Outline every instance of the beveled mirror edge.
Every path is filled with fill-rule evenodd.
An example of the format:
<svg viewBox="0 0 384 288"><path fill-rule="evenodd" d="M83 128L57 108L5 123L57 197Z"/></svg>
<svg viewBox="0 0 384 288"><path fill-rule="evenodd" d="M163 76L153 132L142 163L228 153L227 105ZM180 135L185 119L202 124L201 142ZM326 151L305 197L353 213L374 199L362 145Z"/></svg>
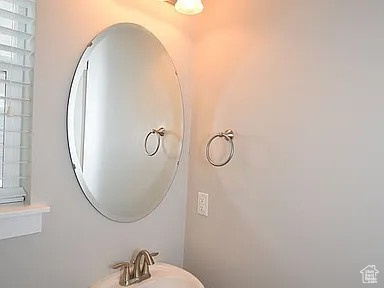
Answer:
<svg viewBox="0 0 384 288"><path fill-rule="evenodd" d="M163 201L173 184L179 167L184 148L185 134L185 126L186 122L185 115L185 105L181 83L174 61L164 45L156 35L146 28L138 24L129 22L122 22L109 26L101 31L90 41L80 57L75 69L71 82L67 104L66 117L66 124L67 144L72 168L79 186L89 203L96 209L99 214L112 221L120 223L130 223L138 221L148 216L156 210L157 208ZM125 25L134 26L150 34L156 39L167 54L174 71L179 89L181 103L182 129L182 136L180 148L172 178L166 190L158 203L155 204L150 211L138 217L123 217L118 215L114 215L103 209L95 199L85 183L80 167L80 163L76 151L74 136L69 132L73 125L71 120L70 113L76 99L73 95L76 93L75 88L77 83L79 83L81 75L81 67L86 65L86 59L92 51L94 46L104 38L107 31L116 27Z"/></svg>

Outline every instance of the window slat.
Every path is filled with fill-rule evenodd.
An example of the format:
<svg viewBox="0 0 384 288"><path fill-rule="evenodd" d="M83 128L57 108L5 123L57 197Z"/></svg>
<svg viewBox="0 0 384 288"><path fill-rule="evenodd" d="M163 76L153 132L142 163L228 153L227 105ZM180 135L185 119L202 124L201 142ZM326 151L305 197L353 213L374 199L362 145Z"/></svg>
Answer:
<svg viewBox="0 0 384 288"><path fill-rule="evenodd" d="M6 96L7 97L3 96L0 96L0 100L5 100L20 101L24 102L25 100L26 102L33 101L29 98L21 98Z"/></svg>
<svg viewBox="0 0 384 288"><path fill-rule="evenodd" d="M33 131L29 130L2 130L2 132L9 133L30 133Z"/></svg>
<svg viewBox="0 0 384 288"><path fill-rule="evenodd" d="M7 45L3 44L0 44L0 50L7 52L15 53L22 56L27 56L33 53L32 51L25 49L20 48Z"/></svg>
<svg viewBox="0 0 384 288"><path fill-rule="evenodd" d="M25 82L14 81L5 79L0 79L0 83L2 83L13 86L31 86L31 83Z"/></svg>
<svg viewBox="0 0 384 288"><path fill-rule="evenodd" d="M3 9L0 8L0 17L10 20L16 21L19 22L30 25L34 23L34 19L30 17L26 16Z"/></svg>
<svg viewBox="0 0 384 288"><path fill-rule="evenodd" d="M22 179L28 179L31 177L29 176L7 176L3 177L0 177L0 180L12 180L10 179L14 180L17 179L15 180ZM1 191L2 189L0 188L0 196L2 192Z"/></svg>
<svg viewBox="0 0 384 288"><path fill-rule="evenodd" d="M15 69L21 71L29 71L33 69L32 67L24 65L21 65L13 64L10 59L9 61L11 62L1 61L0 62L0 70L6 70Z"/></svg>
<svg viewBox="0 0 384 288"><path fill-rule="evenodd" d="M30 161L26 161L12 162L7 162L3 161L2 163L0 160L0 164L7 164L16 165L23 164L21 165L31 164L31 163Z"/></svg>
<svg viewBox="0 0 384 288"><path fill-rule="evenodd" d="M27 8L33 9L35 6L35 2L37 1L33 0L1 0L1 1L10 3L14 3L18 5L19 6L21 6Z"/></svg>
<svg viewBox="0 0 384 288"><path fill-rule="evenodd" d="M11 197L7 198L3 197L0 197L0 204L9 204L13 203L24 202L25 200L25 196L17 196L15 197Z"/></svg>
<svg viewBox="0 0 384 288"><path fill-rule="evenodd" d="M0 148L3 149L29 149L32 147L30 146L8 146L0 145Z"/></svg>
<svg viewBox="0 0 384 288"><path fill-rule="evenodd" d="M25 32L13 29L8 28L3 26L0 26L0 33L7 35L16 37L20 39L28 40L32 38L33 36L34 35Z"/></svg>
<svg viewBox="0 0 384 288"><path fill-rule="evenodd" d="M10 115L6 113L0 112L0 116L13 117L28 118L32 117L32 115L26 114L12 114ZM10 98L7 97L3 97L8 99ZM1 145L0 143L0 147L1 149Z"/></svg>
<svg viewBox="0 0 384 288"><path fill-rule="evenodd" d="M17 188L12 188L14 189L6 188L1 188L0 191L0 204L5 204L19 202L23 202L26 196L26 194L25 190L21 187ZM5 177L1 177L0 179L2 180L6 180L13 179L11 176L11 178ZM17 176L19 177L14 177L20 180L24 177L21 176Z"/></svg>

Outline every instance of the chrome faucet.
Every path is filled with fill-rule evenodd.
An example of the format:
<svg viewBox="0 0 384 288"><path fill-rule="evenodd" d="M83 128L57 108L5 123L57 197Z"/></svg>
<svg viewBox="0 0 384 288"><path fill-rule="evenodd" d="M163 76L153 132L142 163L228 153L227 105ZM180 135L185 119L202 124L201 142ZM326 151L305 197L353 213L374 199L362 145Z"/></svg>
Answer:
<svg viewBox="0 0 384 288"><path fill-rule="evenodd" d="M149 266L155 264L153 257L157 256L160 253L151 253L146 250L140 250L137 254L135 259L128 262L119 262L112 266L113 269L117 269L121 268L121 273L119 282L120 286L126 287L135 283L138 283L151 277L150 271L149 270Z"/></svg>

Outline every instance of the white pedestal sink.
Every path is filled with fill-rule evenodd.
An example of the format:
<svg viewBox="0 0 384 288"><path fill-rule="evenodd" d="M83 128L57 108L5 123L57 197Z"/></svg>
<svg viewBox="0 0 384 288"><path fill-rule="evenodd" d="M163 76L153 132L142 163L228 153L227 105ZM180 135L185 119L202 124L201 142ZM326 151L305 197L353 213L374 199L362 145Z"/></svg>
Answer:
<svg viewBox="0 0 384 288"><path fill-rule="evenodd" d="M204 288L201 282L194 276L190 273L183 269L169 264L163 263L155 263L154 265L150 266L151 278L135 284L128 286L130 288ZM120 272L116 272L106 277L95 284L90 288L121 288L120 284L119 286Z"/></svg>

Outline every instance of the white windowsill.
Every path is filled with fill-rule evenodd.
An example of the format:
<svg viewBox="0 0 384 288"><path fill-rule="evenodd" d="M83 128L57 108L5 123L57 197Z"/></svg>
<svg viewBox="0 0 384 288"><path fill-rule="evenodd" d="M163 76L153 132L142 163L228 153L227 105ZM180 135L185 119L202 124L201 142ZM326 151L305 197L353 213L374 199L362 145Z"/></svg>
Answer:
<svg viewBox="0 0 384 288"><path fill-rule="evenodd" d="M50 207L46 205L0 205L0 240L5 239L21 236L42 232L42 214L45 213L50 212Z"/></svg>

